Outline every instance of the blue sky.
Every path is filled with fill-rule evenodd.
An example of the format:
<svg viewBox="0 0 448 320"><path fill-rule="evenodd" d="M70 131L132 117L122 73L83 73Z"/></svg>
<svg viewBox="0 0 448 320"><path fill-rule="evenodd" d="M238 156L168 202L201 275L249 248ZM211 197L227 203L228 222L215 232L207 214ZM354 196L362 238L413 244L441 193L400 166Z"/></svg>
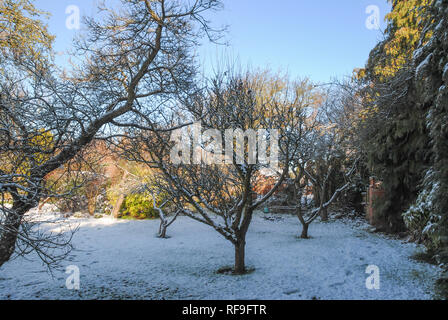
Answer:
<svg viewBox="0 0 448 320"><path fill-rule="evenodd" d="M214 26L229 25L229 30L225 37L229 44L229 48L206 43L198 51L205 72L211 71L212 66L216 66L216 61L225 56L236 57L243 66L248 65L255 68L269 67L274 70L288 71L291 77L308 77L315 81L324 82L333 78L351 74L353 68L364 66L370 51L382 37L381 30L385 29L384 17L391 9L386 0L263 0L224 0L225 9L210 15ZM65 51L70 48L72 37L78 32L82 32L83 25L79 31L66 29L65 22L68 16L65 12L68 5L78 5L82 15L95 15L95 4L97 0L37 0L36 5L41 9L49 11L52 15L49 21L50 30L57 38L55 45L56 51ZM366 8L371 5L378 6L380 15L380 30L369 30L365 24L370 14L366 13Z"/></svg>

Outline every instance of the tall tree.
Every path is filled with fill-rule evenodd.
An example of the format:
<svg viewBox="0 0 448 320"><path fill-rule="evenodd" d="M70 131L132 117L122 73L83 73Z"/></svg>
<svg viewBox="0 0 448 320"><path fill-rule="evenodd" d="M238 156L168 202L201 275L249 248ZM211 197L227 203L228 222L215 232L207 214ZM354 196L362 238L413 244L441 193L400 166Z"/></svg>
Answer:
<svg viewBox="0 0 448 320"><path fill-rule="evenodd" d="M266 83L266 74L235 74L231 72L219 73L206 90L189 101L186 106L190 117L198 120L204 132L199 127L185 132L181 140L178 134L172 137L177 143L173 147L169 133L150 135L145 131L136 136L134 148L128 151L136 160L158 168L160 174L158 188L171 195L178 210L185 215L210 226L234 245L235 256L233 273L242 274L246 272L246 236L255 210L271 197L281 184L287 173L287 166L282 166L283 160L279 158L280 168L270 172L276 176L276 184L262 197L257 198L253 187L263 171L275 165L275 147L277 143L275 134L267 129L279 129L279 139L283 139L282 123L285 117L278 105L286 96L280 80ZM263 152L270 153L270 162L264 162ZM276 92L272 95L265 95L266 92ZM290 153L284 151L285 157ZM155 143L159 148L153 148Z"/></svg>
<svg viewBox="0 0 448 320"><path fill-rule="evenodd" d="M122 0L119 9L113 9L109 6L100 7L100 12L96 19L92 18L85 20L90 34L76 43L78 62L72 74L63 75L51 65L44 69L26 59L12 61L10 56L5 56L1 66L11 68L9 73L0 73L1 96L0 101L0 130L2 137L0 146L1 158L7 158L13 162L2 166L0 173L1 212L0 223L0 266L9 260L15 249L17 240L22 241L47 258L46 262L54 262L52 256L41 252L39 244L43 242L32 238L22 232L26 214L49 191L44 188L45 177L62 165L71 161L94 139L122 135L120 128L131 126L145 125L151 128L160 119L162 109L189 91L195 78L194 48L205 34L211 36L216 35L203 15L207 11L219 8L219 0L198 0L192 3L166 0ZM36 144L35 139L43 135L51 135L51 143ZM17 7L16 13L20 16L24 14L20 9L29 10L28 2L21 1L24 7ZM12 198L12 207L7 205L5 198ZM13 6L15 1L6 1ZM25 47L17 52L26 52Z"/></svg>
<svg viewBox="0 0 448 320"><path fill-rule="evenodd" d="M426 20L420 43L414 53L413 70L414 79L417 95L415 103L427 106L427 112L425 119L429 137L429 143L431 150L431 158L430 165L426 168L424 183L420 189L418 198L404 215L407 225L418 239L423 241L440 263L448 263L448 200L447 196L448 188L448 132L447 128L448 118L448 57L446 53L448 49L448 25L447 21L448 5L447 1L435 1L429 8L425 14ZM430 42L422 41L430 35Z"/></svg>
<svg viewBox="0 0 448 320"><path fill-rule="evenodd" d="M311 223L320 216L323 222L329 219L327 210L331 204L335 202L341 194L352 186L351 179L355 172L357 160L351 159L355 149L344 141L346 133L340 120L343 115L340 111L342 107L342 94L334 95L335 88L331 88L327 93L316 89L307 82L298 82L296 86L296 96L295 103L285 105L283 111L285 118L284 124L289 138L284 141L291 145L283 150L292 150L289 159L289 167L295 207L295 212L302 226L301 238L308 239L308 230ZM305 213L302 200L311 185L314 193L315 208Z"/></svg>
<svg viewBox="0 0 448 320"><path fill-rule="evenodd" d="M386 15L387 27L385 31L385 39L377 44L371 53L366 69L363 70L363 75L367 74L370 79L375 79L379 81L383 81L397 74L397 72L409 62L412 57L414 51L419 43L424 24L423 23L426 9L433 0L409 0L405 1L397 0L388 0L392 5L392 11ZM425 40L429 40L430 34L427 34Z"/></svg>
<svg viewBox="0 0 448 320"><path fill-rule="evenodd" d="M383 181L383 186L386 192L378 206L388 228L393 231L404 230L404 225L401 214L417 197L418 187L424 177L424 169L428 165L430 156L427 129L425 123L425 116L428 109L428 104L415 103L417 93L412 77L412 65L413 53L420 42L427 43L430 32L420 37L426 19L425 12L432 1L420 0L410 1L392 1L392 12L387 15L388 25L385 34L385 39L372 50L365 70L361 71L359 75L363 84L362 94L364 105L363 116L359 125L360 130L359 134L363 141L363 148L367 156L368 166L374 175Z"/></svg>

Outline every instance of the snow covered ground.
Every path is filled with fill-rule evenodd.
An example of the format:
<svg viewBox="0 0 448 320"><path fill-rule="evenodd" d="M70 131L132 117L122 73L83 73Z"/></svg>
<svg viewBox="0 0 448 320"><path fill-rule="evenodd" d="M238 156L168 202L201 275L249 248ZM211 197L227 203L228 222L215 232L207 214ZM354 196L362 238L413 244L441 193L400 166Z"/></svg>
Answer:
<svg viewBox="0 0 448 320"><path fill-rule="evenodd" d="M289 299L434 299L434 282L440 272L438 267L411 259L412 255L421 249L414 244L388 238L380 234L368 233L366 223L338 220L327 223L315 222L310 228L311 240L298 239L299 223L297 217L286 215L271 216L258 212L249 230L247 241L247 265L256 269L253 273L242 276L225 275L215 273L220 267L232 265L234 252L231 244L209 227L182 216L168 229L169 239L159 239L155 237L159 221L115 221L110 218L94 219L69 219L71 223L80 223L80 229L74 237L75 250L59 269L55 270L52 277L35 257L18 258L5 264L0 270L0 299ZM65 266L76 265L80 270L80 290L67 290ZM368 265L377 265L380 270L380 290L367 290L365 283L368 276L365 272Z"/></svg>

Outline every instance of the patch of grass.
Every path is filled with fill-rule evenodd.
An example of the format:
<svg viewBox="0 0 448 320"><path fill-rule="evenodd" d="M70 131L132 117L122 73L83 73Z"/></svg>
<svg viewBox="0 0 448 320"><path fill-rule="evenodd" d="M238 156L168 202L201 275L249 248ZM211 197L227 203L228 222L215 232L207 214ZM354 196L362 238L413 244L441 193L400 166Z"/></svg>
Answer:
<svg viewBox="0 0 448 320"><path fill-rule="evenodd" d="M436 299L439 299L448 300L448 281L445 279L439 279L436 283L435 287L436 295Z"/></svg>
<svg viewBox="0 0 448 320"><path fill-rule="evenodd" d="M422 275L419 271L415 270L413 270L412 269L411 274L414 279L418 279L422 277Z"/></svg>
<svg viewBox="0 0 448 320"><path fill-rule="evenodd" d="M145 220L155 220L159 218L149 217L143 217L145 218L139 217L134 217L126 215L123 215L119 217L119 219L126 220L138 220L136 221Z"/></svg>
<svg viewBox="0 0 448 320"><path fill-rule="evenodd" d="M255 268L253 267L246 267L246 269L244 273L242 274L238 274L234 273L234 267L232 266L225 266L220 268L215 272L218 274L230 275L234 276L245 275L253 273L255 270Z"/></svg>
<svg viewBox="0 0 448 320"><path fill-rule="evenodd" d="M309 236L305 238L304 238L299 234L298 233L295 237L296 239L301 240L311 240L315 238L312 236L307 235Z"/></svg>
<svg viewBox="0 0 448 320"><path fill-rule="evenodd" d="M418 252L412 255L411 258L412 259L419 262L423 262L431 264L436 265L438 264L436 260L435 261L434 256L432 253L423 251L422 252Z"/></svg>

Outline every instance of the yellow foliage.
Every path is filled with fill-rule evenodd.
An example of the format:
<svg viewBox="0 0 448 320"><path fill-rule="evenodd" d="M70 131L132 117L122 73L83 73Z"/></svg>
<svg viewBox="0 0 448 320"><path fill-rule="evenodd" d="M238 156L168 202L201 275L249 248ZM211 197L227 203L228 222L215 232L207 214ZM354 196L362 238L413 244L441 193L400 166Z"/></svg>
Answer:
<svg viewBox="0 0 448 320"><path fill-rule="evenodd" d="M50 158L54 143L53 142L53 135L49 132L42 129L33 136L29 138L26 145L21 147L34 151L28 153L18 153L10 152L2 154L0 161L0 170L7 172L10 174L15 174L24 176L28 176L31 169L42 164Z"/></svg>
<svg viewBox="0 0 448 320"><path fill-rule="evenodd" d="M405 1L397 0L388 0L392 5L392 11L385 16L389 26L386 30L386 40L374 49L369 62L366 68L353 70L353 80L363 80L367 79L374 82L378 81L383 82L395 76L400 69L411 59L414 51L416 49L422 35L423 23L427 6L431 4L433 0L409 0ZM364 102L365 108L359 112L358 117L361 122L365 122L379 111L378 107L373 103L379 94L377 92L376 95L364 97ZM424 41L428 41L432 34L428 32L425 36Z"/></svg>
<svg viewBox="0 0 448 320"><path fill-rule="evenodd" d="M54 36L50 35L47 28L38 17L43 16L47 18L48 14L35 8L31 0L2 0L0 3L0 58L12 56L17 59L31 59L34 61L42 63L46 60L45 52L50 52Z"/></svg>
<svg viewBox="0 0 448 320"><path fill-rule="evenodd" d="M400 68L410 59L419 42L423 27L422 23L424 10L433 0L409 0L405 1L389 0L393 5L393 9L390 13L386 15L386 19L389 23L389 27L387 31L389 33L389 37L384 46L383 51L386 59L382 59L374 66L373 73L381 79L379 80L384 80L395 75ZM426 41L432 36L428 32L425 39Z"/></svg>

